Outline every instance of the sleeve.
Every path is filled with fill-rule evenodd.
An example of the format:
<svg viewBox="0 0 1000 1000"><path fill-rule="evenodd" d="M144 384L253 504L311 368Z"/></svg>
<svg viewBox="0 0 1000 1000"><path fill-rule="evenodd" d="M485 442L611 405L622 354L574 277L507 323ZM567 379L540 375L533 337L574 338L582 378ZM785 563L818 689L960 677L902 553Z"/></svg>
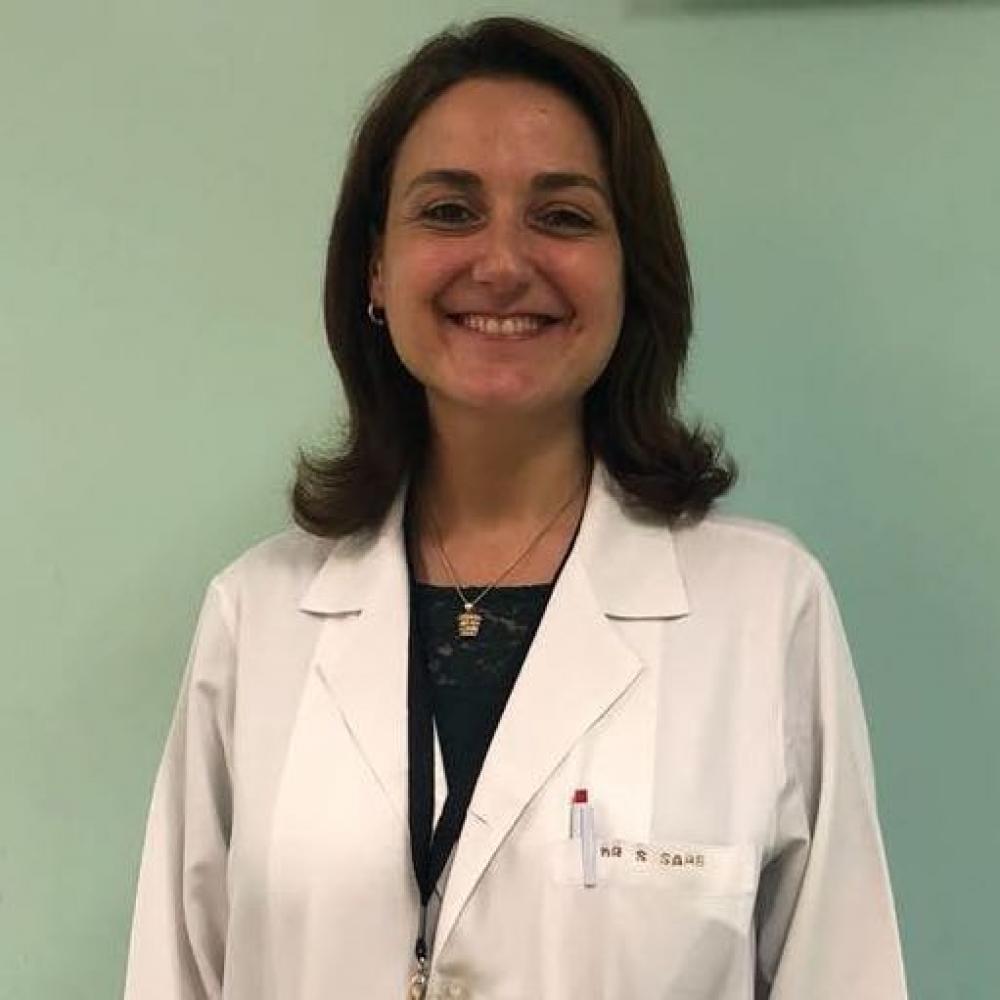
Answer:
<svg viewBox="0 0 1000 1000"><path fill-rule="evenodd" d="M787 650L784 698L784 774L779 800L775 855L762 874L757 911L758 941L757 1000L905 1000L907 992L894 906L877 814L873 768L863 707L842 620L823 568L813 561L808 582L795 614Z"/></svg>
<svg viewBox="0 0 1000 1000"><path fill-rule="evenodd" d="M138 879L124 992L125 1000L217 1000L221 997L228 914L226 871L232 808L230 761L233 675L235 658L231 613L216 580L205 595L165 748L154 785Z"/></svg>

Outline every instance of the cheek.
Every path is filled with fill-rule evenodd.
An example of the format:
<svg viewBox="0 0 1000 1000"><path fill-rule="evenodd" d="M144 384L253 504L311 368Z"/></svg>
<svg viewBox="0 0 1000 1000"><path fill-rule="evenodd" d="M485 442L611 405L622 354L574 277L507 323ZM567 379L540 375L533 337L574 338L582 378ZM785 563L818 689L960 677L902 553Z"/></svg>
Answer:
<svg viewBox="0 0 1000 1000"><path fill-rule="evenodd" d="M400 301L429 299L440 293L460 271L465 262L459 247L446 244L417 244L401 247L387 263L385 271L387 296Z"/></svg>
<svg viewBox="0 0 1000 1000"><path fill-rule="evenodd" d="M561 248L561 252L547 256L540 262L555 284L560 287L580 305L592 313L611 314L620 309L622 299L622 263L620 255L605 246L581 245Z"/></svg>
<svg viewBox="0 0 1000 1000"><path fill-rule="evenodd" d="M602 308L607 322L615 331L614 336L616 340L624 317L625 293L625 282L622 264L620 260L613 260L605 263L594 278L595 294L601 295L603 304Z"/></svg>

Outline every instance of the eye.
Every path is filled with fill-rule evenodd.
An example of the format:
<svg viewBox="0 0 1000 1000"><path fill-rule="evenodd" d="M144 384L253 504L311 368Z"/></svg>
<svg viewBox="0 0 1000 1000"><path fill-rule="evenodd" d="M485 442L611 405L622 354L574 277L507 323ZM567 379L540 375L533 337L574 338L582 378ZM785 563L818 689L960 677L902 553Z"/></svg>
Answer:
<svg viewBox="0 0 1000 1000"><path fill-rule="evenodd" d="M459 225L470 221L473 213L464 205L454 202L442 202L427 207L421 213L422 218L442 225Z"/></svg>
<svg viewBox="0 0 1000 1000"><path fill-rule="evenodd" d="M546 210L538 216L547 227L559 230L582 231L593 229L594 225L591 219L579 211L561 207Z"/></svg>

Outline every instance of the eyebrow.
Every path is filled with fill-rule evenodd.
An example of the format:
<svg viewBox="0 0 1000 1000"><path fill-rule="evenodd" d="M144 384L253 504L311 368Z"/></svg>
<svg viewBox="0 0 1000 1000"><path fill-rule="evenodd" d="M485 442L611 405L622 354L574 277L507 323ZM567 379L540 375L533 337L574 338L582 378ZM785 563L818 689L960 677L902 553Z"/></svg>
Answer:
<svg viewBox="0 0 1000 1000"><path fill-rule="evenodd" d="M584 187L596 191L610 208L611 200L604 186L594 178L587 174L570 171L555 171L536 174L531 181L531 188L536 191L551 192L573 187ZM441 168L425 171L412 180L403 195L408 196L415 188L436 184L442 184L468 191L480 191L483 186L481 178L475 172L460 169Z"/></svg>

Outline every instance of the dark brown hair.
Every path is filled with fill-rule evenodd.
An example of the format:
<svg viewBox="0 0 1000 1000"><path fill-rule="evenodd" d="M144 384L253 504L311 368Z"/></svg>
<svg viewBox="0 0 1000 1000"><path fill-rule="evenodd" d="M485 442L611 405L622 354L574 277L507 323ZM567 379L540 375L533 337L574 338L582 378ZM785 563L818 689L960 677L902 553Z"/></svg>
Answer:
<svg viewBox="0 0 1000 1000"><path fill-rule="evenodd" d="M678 413L678 392L692 330L692 290L688 261L669 175L651 123L632 82L610 58L565 33L532 20L492 16L463 27L451 27L427 41L377 89L354 133L329 240L324 289L324 318L330 350L341 376L348 409L345 432L330 452L300 452L291 500L296 523L313 534L336 537L378 528L406 476L423 457L429 436L424 389L400 363L387 333L372 331L366 314L369 266L376 241L384 228L394 156L417 116L450 86L472 77L519 77L551 85L574 101L592 122L604 155L624 257L625 305L621 334L608 365L584 399L585 430L591 453L602 460L629 502L668 522L700 518L736 479L736 464L723 452L720 432L685 425Z"/></svg>

